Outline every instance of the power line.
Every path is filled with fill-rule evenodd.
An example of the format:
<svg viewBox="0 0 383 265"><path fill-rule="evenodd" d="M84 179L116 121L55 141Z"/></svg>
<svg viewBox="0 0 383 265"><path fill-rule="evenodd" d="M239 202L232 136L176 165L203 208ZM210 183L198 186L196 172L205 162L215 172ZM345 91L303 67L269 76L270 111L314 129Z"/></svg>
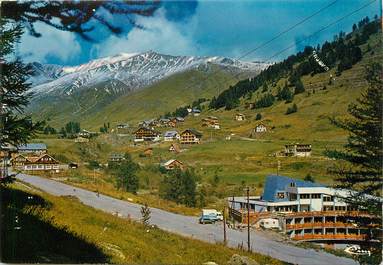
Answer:
<svg viewBox="0 0 383 265"><path fill-rule="evenodd" d="M239 60L245 57L259 49L263 47L277 39L281 36L290 31L296 27L302 24L311 18L315 16L323 11L328 8L335 4L338 0L335 0L312 14L309 16L298 22L292 26L281 32L274 37L267 41L263 43L257 47L247 52L243 55L237 58L237 60Z"/></svg>
<svg viewBox="0 0 383 265"><path fill-rule="evenodd" d="M287 47L281 50L264 60L265 62L269 61L277 56L290 49L296 46L296 44L298 44L312 37L321 32L334 25L348 17L356 13L365 8L373 3L377 1L378 0L373 0L369 2L356 9L345 15L332 22L320 29L308 36L298 41L293 43ZM239 73L232 76L234 79L243 73Z"/></svg>
<svg viewBox="0 0 383 265"><path fill-rule="evenodd" d="M310 15L304 18L295 24L277 34L277 35L273 37L267 41L252 49L248 51L244 54L237 58L236 60L239 60L245 57L259 49L264 47L270 43L274 41L283 35L307 21L313 17L317 15L333 5L340 0L335 0L326 5ZM219 69L215 71L214 70L212 74L202 79L201 81L205 81L218 73L220 71ZM238 76L243 73L240 73L233 76L234 78L238 77ZM192 84L188 86L185 88L190 88L193 86ZM230 66L223 66L223 68L227 68ZM218 81L218 82L221 86L223 84Z"/></svg>
<svg viewBox="0 0 383 265"><path fill-rule="evenodd" d="M334 21L322 28L310 35L300 40L289 46L274 54L266 60L264 61L268 61L282 53L289 49L296 46L296 44L298 44L310 38L319 33L336 24L346 18L356 13L365 8L373 3L377 1L378 0L373 0L369 2L357 9L352 11L344 16Z"/></svg>

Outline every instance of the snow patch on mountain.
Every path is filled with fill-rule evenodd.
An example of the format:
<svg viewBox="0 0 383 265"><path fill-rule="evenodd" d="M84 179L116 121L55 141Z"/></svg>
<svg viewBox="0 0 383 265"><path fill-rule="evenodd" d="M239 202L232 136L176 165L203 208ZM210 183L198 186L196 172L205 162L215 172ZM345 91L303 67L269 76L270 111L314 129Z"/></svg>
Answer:
<svg viewBox="0 0 383 265"><path fill-rule="evenodd" d="M65 67L54 65L43 65L36 63L31 64L35 72L30 80L34 86L29 90L39 97L48 94L69 96L76 92L86 89L99 89L103 88L105 92L112 94L135 90L149 85L173 74L200 67L205 67L211 64L218 65L228 70L258 72L270 64L255 62L245 62L228 58L220 57L170 56L151 51L138 54L136 53L123 53L113 56L94 60L82 65L70 67Z"/></svg>

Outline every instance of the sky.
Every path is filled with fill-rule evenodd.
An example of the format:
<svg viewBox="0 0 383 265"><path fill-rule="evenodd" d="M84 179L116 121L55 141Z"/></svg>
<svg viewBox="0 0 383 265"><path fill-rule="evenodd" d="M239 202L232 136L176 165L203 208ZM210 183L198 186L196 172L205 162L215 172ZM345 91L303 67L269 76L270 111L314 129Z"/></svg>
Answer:
<svg viewBox="0 0 383 265"><path fill-rule="evenodd" d="M330 27L314 35L314 33L331 23L366 4L372 0L339 0L334 4L275 40L261 48L256 48L334 1L335 0L215 0L193 1L164 1L151 17L134 16L133 18L140 27L133 27L128 21L126 17L118 16L108 17L114 24L123 27L123 34L115 35L108 31L104 26L97 24L94 31L90 33L94 40L90 42L73 33L58 30L41 23L35 25L36 30L43 35L39 38L33 37L26 30L18 46L18 56L22 57L26 62L36 61L42 63L65 65L78 65L94 59L115 55L121 53L138 53L150 50L172 55L211 56L223 56L246 61L278 61L302 49L307 45L316 45L327 40L332 40L334 35L340 31L349 32L354 24L367 15L372 18L377 14L381 14L380 0L375 1L370 5ZM271 57L288 46L292 47L275 57ZM102 16L102 9L98 11Z"/></svg>

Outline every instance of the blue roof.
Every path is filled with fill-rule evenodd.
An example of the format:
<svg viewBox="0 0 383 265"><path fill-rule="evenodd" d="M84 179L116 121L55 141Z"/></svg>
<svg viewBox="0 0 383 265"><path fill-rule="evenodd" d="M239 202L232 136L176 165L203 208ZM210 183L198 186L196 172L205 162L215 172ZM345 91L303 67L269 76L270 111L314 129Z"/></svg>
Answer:
<svg viewBox="0 0 383 265"><path fill-rule="evenodd" d="M173 137L177 136L178 132L176 131L166 131L164 135L164 137Z"/></svg>
<svg viewBox="0 0 383 265"><path fill-rule="evenodd" d="M295 187L325 187L325 185L320 184L307 181L299 180L291 178L284 176L273 175L269 175L268 177L267 175L264 191L262 197L263 200L268 201L274 202L279 201L283 201L288 200L287 196L284 196L284 199L280 199L276 197L277 192L286 192L287 188L291 186L291 183L295 183Z"/></svg>
<svg viewBox="0 0 383 265"><path fill-rule="evenodd" d="M28 144L20 145L16 148L19 150L46 150L47 148L46 144L42 143L26 143Z"/></svg>

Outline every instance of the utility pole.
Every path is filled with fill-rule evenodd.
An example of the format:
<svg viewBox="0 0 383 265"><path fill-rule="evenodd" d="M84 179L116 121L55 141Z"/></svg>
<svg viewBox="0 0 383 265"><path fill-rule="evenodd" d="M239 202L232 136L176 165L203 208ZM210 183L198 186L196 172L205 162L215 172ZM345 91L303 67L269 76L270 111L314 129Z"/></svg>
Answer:
<svg viewBox="0 0 383 265"><path fill-rule="evenodd" d="M278 160L277 163L277 176L279 176L279 173L281 165L280 160Z"/></svg>
<svg viewBox="0 0 383 265"><path fill-rule="evenodd" d="M250 244L250 212L249 195L249 187L247 187L247 224L248 240L248 249L249 253L251 251Z"/></svg>
<svg viewBox="0 0 383 265"><path fill-rule="evenodd" d="M227 242L226 227L226 206L224 206L223 211L223 224L224 240L224 244L226 247Z"/></svg>

